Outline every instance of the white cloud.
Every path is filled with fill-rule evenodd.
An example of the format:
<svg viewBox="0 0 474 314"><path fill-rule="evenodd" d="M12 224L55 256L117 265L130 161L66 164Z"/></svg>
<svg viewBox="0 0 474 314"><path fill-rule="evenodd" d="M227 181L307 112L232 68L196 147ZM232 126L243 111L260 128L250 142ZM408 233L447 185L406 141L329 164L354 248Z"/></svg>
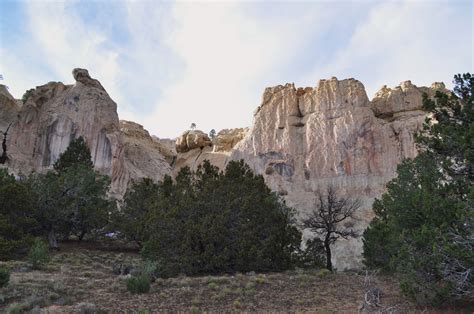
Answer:
<svg viewBox="0 0 474 314"><path fill-rule="evenodd" d="M176 137L193 122L203 130L250 126L255 108L259 105L261 94L266 86L295 82L301 86L314 86L319 79L334 76L340 78L355 77L364 83L370 97L383 83L392 86L410 78L417 85L429 84L433 81L443 80L449 83L454 73L472 70L472 13L459 3L415 2L317 2L292 4L284 3L206 2L201 3L134 1L107 3L69 2L25 2L27 27L26 37L0 48L0 67L14 95L19 98L26 89L54 80L61 80L66 83L73 82L71 71L74 67L86 67L94 78L98 78L117 103L120 118L135 121L144 125L151 133L161 137Z"/></svg>
<svg viewBox="0 0 474 314"><path fill-rule="evenodd" d="M472 17L469 12L463 12L470 4L453 1L449 6L446 2L408 1L403 2L385 2L373 7L367 19L360 22L347 46L341 48L332 61L324 67L315 69L309 78L336 76L340 79L350 77L354 77L362 81L366 87L367 92L370 98L382 85L395 86L406 79L417 85L429 85L435 81L443 81L450 86L454 74L473 70L474 66L472 59L472 46L473 40Z"/></svg>
<svg viewBox="0 0 474 314"><path fill-rule="evenodd" d="M7 63L1 65L5 72L12 74L13 78L9 76L13 82L11 89L16 97L21 97L21 93L27 89L54 80L60 80L66 83L73 81L71 72L74 67L82 67L91 69L109 92L119 102L123 97L116 87L116 76L118 68L118 53L112 50L101 47L106 40L103 34L87 26L71 9L72 2L31 2L26 5L26 13L28 18L30 38L24 38L25 44L17 48L16 53L1 52L3 57L9 58ZM54 76L46 78L44 73L32 73L32 69L27 69L28 65L34 69L34 65L48 69L47 73L52 72Z"/></svg>
<svg viewBox="0 0 474 314"><path fill-rule="evenodd" d="M265 77L276 72L281 65L289 62L299 46L301 38L311 30L307 28L309 19L302 13L300 19L289 21L283 17L279 23L269 24L246 16L242 7L234 3L206 4L175 4L172 13L177 25L175 30L166 38L166 42L183 61L185 67L181 79L164 91L164 96L156 103L156 110L145 122L152 132L161 136L178 136L176 130L186 130L193 121L201 130L208 131L213 128L217 130L225 128L250 126L252 119L252 113L259 104L260 96L265 86L263 82Z"/></svg>

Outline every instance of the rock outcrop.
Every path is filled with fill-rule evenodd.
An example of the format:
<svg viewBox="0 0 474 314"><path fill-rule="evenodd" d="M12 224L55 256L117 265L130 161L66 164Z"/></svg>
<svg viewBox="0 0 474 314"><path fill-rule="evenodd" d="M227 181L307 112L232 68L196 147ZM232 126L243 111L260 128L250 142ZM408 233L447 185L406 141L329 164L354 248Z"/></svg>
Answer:
<svg viewBox="0 0 474 314"><path fill-rule="evenodd" d="M112 174L112 169L117 162L122 147L116 105L100 84L91 84L86 79L87 70L81 70L81 81L76 81L75 85L65 85L60 82L53 82L37 87L26 101L19 113L19 119L14 125L8 143L10 159L9 166L24 171L38 170L51 167L60 154L65 150L72 139L81 135L85 138L91 150L92 159L96 168L103 173Z"/></svg>
<svg viewBox="0 0 474 314"><path fill-rule="evenodd" d="M237 143L243 139L249 128L237 128L235 129L225 129L220 131L212 141L201 131L186 131L183 135L176 139L176 151L178 152L174 163L173 164L173 174L176 175L182 167L188 166L193 172L204 160L208 160L220 169L224 169L229 160L232 149ZM203 138L197 141L206 145L184 145L187 141L190 132L197 134Z"/></svg>
<svg viewBox="0 0 474 314"><path fill-rule="evenodd" d="M114 174L113 183L114 191L119 195L123 195L129 182L142 178L148 177L156 181L162 180L165 175L171 175L171 169L170 162L173 160L166 160L167 156L172 156L172 152L170 151L159 142L153 139L148 132L143 126L134 122L121 120L120 125L123 146L120 158L120 166Z"/></svg>
<svg viewBox="0 0 474 314"><path fill-rule="evenodd" d="M102 173L112 177L112 194L116 196L122 195L129 181L135 179L146 176L159 179L165 174L171 174L169 164L160 153L160 149L153 141L146 131L136 125L127 129L122 133L117 113L117 105L109 96L101 84L96 80L90 77L87 70L81 69L73 69L73 75L76 80L75 85L65 85L60 82L52 82L35 88L17 114L18 118L9 122L13 122L7 141L8 157L7 166L17 172L43 171L51 168L59 156L68 146L71 140L80 136L84 137L91 151L92 158L95 168ZM9 118L3 118L4 107L8 107L11 101L1 98L2 118L2 126Z"/></svg>
<svg viewBox="0 0 474 314"><path fill-rule="evenodd" d="M361 234L373 217L371 206L374 199L384 192L386 183L395 176L397 164L404 158L413 158L417 153L414 140L414 133L421 128L426 114L422 111L421 92L426 91L432 94L434 89L443 89L444 85L436 84L431 88L418 88L409 82L404 82L398 87L392 90L385 87L378 93L372 102L368 99L363 85L355 79L338 80L334 78L327 80L321 80L315 88L297 88L292 84L267 88L264 93L262 103L255 113L253 125L243 140L233 148L230 159L243 159L258 173L263 174L267 184L285 198L287 204L297 209L299 217L304 217L306 212L312 209L315 203L315 192L319 191L324 192L329 185L335 187L340 195L360 198L363 205L357 213L357 220L351 222ZM333 248L334 261L336 269L348 269L360 266L362 243L360 239L339 240Z"/></svg>
<svg viewBox="0 0 474 314"><path fill-rule="evenodd" d="M17 119L18 113L20 110L20 105L18 101L12 96L5 85L0 84L0 131L5 132L9 125L13 124Z"/></svg>
<svg viewBox="0 0 474 314"><path fill-rule="evenodd" d="M362 83L354 79L341 80L332 79L319 81L316 87L296 88L293 83L267 88L262 96L262 104L256 109L253 126L249 129L222 130L213 141L213 147L177 149L178 153L173 170L174 175L183 165L195 170L206 158L221 169L231 160L243 159L258 173L263 175L267 184L282 196L290 206L296 208L300 218L314 207L316 191L324 192L329 185L335 187L339 195L359 198L362 204L355 221L350 222L361 234L373 217L371 207L374 200L384 192L386 183L396 175L396 168L402 159L415 157L417 152L413 135L422 127L426 114L422 109L422 93L433 96L436 90L447 91L442 83L435 83L430 87L418 87L407 81L392 89L385 86L369 101ZM358 268L361 264L362 243L360 239L340 240L333 247L333 258L337 269ZM175 144L185 147L183 135ZM311 234L304 234L307 239Z"/></svg>
<svg viewBox="0 0 474 314"><path fill-rule="evenodd" d="M286 199L287 204L297 209L299 217L303 217L314 205L316 192L326 190L329 185L335 187L339 195L359 198L362 204L355 221L350 222L361 234L373 217L371 206L375 198L383 193L386 185L396 174L396 168L402 159L417 156L414 135L421 127L427 114L422 110L422 92L432 97L436 90L447 91L442 83L435 83L430 87L417 87L407 80L394 88L383 87L370 102L362 84L354 79L338 80L334 78L320 81L316 87L297 88L292 84L280 85L266 89L254 116L254 123L250 129L222 129L212 141L204 132L196 130L186 131L175 140L153 137L139 124L118 119L115 103L97 80L91 78L85 69L74 69L73 74L76 81L74 85L52 82L35 88L23 105L15 100L4 86L0 84L0 131L11 125L6 144L8 148L6 165L16 172L42 171L51 167L73 138L83 136L89 145L96 170L112 177L112 194L120 198L130 181L145 177L161 180L166 174L175 175L185 165L194 170L206 159L223 170L230 160L243 159L258 173L263 175L268 185ZM333 249L334 266L339 270L360 267L362 243L360 239L338 240Z"/></svg>
<svg viewBox="0 0 474 314"><path fill-rule="evenodd" d="M434 82L430 88L426 87L417 87L410 82L412 81L405 81L393 89L383 86L375 95L370 104L370 106L377 117L392 120L400 116L402 116L411 111L420 111L422 108L422 96L424 92L430 97L434 96L436 89L444 92L448 92L443 83Z"/></svg>
<svg viewBox="0 0 474 314"><path fill-rule="evenodd" d="M212 146L212 143L208 135L203 132L199 130L190 130L186 131L176 139L175 148L178 153L184 153L197 148L201 149L208 146Z"/></svg>
<svg viewBox="0 0 474 314"><path fill-rule="evenodd" d="M236 128L234 129L224 129L218 132L214 140L214 152L224 152L229 151L239 142L243 139L248 131L248 128Z"/></svg>

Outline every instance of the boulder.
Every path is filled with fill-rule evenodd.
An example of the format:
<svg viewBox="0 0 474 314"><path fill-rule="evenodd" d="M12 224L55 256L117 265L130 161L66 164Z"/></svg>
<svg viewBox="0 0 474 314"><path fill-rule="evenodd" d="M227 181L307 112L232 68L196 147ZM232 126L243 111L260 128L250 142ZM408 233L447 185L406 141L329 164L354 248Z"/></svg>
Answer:
<svg viewBox="0 0 474 314"><path fill-rule="evenodd" d="M239 142L243 139L249 128L236 128L234 129L224 129L218 132L213 142L213 147L215 152L222 152L229 151Z"/></svg>
<svg viewBox="0 0 474 314"><path fill-rule="evenodd" d="M184 153L193 149L197 148L201 149L208 146L212 146L212 143L210 139L207 134L199 130L188 130L190 131L185 131L182 135L177 138L175 143L176 151L179 153Z"/></svg>

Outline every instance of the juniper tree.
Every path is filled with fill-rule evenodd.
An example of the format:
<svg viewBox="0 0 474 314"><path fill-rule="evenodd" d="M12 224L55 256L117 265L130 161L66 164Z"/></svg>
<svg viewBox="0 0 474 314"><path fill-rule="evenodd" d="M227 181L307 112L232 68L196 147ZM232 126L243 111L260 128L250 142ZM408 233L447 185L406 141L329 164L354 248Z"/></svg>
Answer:
<svg viewBox="0 0 474 314"><path fill-rule="evenodd" d="M380 268L397 273L400 277L403 291L412 296L421 304L440 303L449 298L461 297L472 292L474 284L474 189L473 181L474 143L474 77L468 74L454 76L455 87L452 93L437 91L433 100L423 94L423 107L429 114L422 131L417 135L417 143L421 153L412 160L405 160L397 167L397 177L387 185L387 192L374 202L374 209L376 216L364 233L364 258L367 266Z"/></svg>
<svg viewBox="0 0 474 314"><path fill-rule="evenodd" d="M355 220L355 213L360 207L360 200L347 197L342 197L338 196L336 190L330 185L325 193L319 192L316 193L316 203L314 207L302 222L303 227L310 230L317 236L321 238L323 242L326 255L326 269L333 271L331 251L331 245L335 243L339 238L347 239L357 237L357 232L350 226L346 226L343 222L350 219Z"/></svg>
<svg viewBox="0 0 474 314"><path fill-rule="evenodd" d="M81 164L88 168L92 169L93 167L92 158L90 150L86 142L82 136L81 136L76 139L72 140L69 144L68 148L63 152L53 166L56 171L60 172L72 166L76 166Z"/></svg>

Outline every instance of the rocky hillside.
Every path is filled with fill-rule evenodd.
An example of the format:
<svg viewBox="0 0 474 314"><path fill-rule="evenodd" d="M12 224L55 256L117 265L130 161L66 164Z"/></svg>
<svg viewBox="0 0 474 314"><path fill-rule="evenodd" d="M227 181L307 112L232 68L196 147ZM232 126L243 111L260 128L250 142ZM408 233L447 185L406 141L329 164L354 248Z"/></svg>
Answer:
<svg viewBox="0 0 474 314"><path fill-rule="evenodd" d="M386 183L395 176L397 164L404 158L416 156L414 133L421 128L426 114L422 111L421 95L424 91L432 95L436 89L446 89L442 83L435 83L430 87L417 87L407 81L392 89L385 86L370 101L361 82L354 79L338 80L334 78L319 81L316 87L296 88L292 83L268 88L264 92L261 105L257 108L252 127L245 129L223 129L212 140L203 132L196 130L186 131L174 141L151 136L141 125L127 121L119 121L115 103L97 80L92 79L86 70L76 68L72 73L76 81L75 85L65 85L59 82L52 82L36 88L23 105L15 100L3 86L0 90L0 125L2 132L11 124L6 143L8 160L3 164L16 172L40 171L50 168L72 139L81 135L85 137L90 147L96 169L112 177L112 193L120 198L131 180L149 176L158 181L165 175L175 175L184 165L194 169L206 159L223 170L229 160L243 159L258 173L262 174L270 187L286 199L288 204L296 208L300 217L313 207L316 191L323 191L331 184L341 195L361 198L363 205L357 214L358 220L351 222L361 233L373 217L371 206L374 199L383 193ZM336 242L333 259L338 270L360 266L362 243L360 239Z"/></svg>
<svg viewBox="0 0 474 314"><path fill-rule="evenodd" d="M151 137L142 127L135 124L131 127L121 127L117 113L117 106L98 81L90 77L87 70L74 68L73 73L75 85L65 85L60 82L52 82L35 88L20 109L15 108L11 95L2 92L0 100L0 125L4 131L6 125L11 124L6 143L8 160L4 164L15 172L41 171L51 168L58 157L67 147L72 139L81 136L85 138L90 148L95 168L102 173L112 177L112 195L121 196L130 180L148 176L158 180L166 174L171 174L169 163L165 161L158 145L154 145Z"/></svg>
<svg viewBox="0 0 474 314"><path fill-rule="evenodd" d="M357 220L350 222L361 234L373 217L371 206L375 198L383 193L386 183L395 176L397 164L404 158L413 158L416 154L414 135L421 127L426 116L422 109L422 92L432 95L436 89L446 89L442 83L435 83L429 88L416 86L407 81L392 89L384 86L370 102L362 83L354 79L338 80L320 80L316 87L297 88L292 84L281 85L265 89L262 103L257 109L252 127L248 130L225 132L237 142L223 148L219 146L219 135L212 146L191 146L183 151L178 150L177 162L174 171L185 164L194 168L206 158L221 169L228 160L244 159L256 172L262 174L270 187L284 197L287 203L297 209L300 218L315 204L315 192L324 191L330 185L336 188L340 195L360 198L363 204L357 214ZM333 249L333 258L336 269L348 269L360 266L362 247L361 238L338 241ZM177 139L178 144L183 142L188 133Z"/></svg>

